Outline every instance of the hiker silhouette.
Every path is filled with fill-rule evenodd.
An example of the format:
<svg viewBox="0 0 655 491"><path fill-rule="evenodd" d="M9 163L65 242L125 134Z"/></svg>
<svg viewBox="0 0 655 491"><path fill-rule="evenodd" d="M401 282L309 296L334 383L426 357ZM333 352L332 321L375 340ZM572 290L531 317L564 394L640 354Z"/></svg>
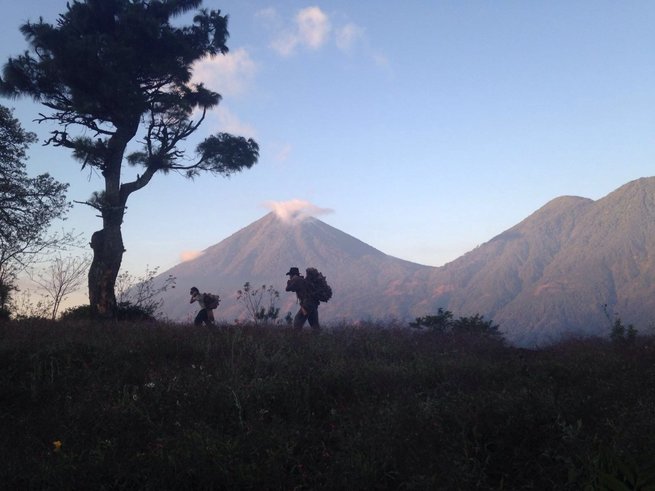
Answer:
<svg viewBox="0 0 655 491"><path fill-rule="evenodd" d="M286 274L289 278L286 287L286 291L295 292L300 307L293 320L293 327L297 329L302 329L306 320L313 329L320 329L318 309L320 301L328 301L332 294L331 289L327 284L324 277L314 268L306 268L307 277L303 277L297 267L292 267Z"/></svg>
<svg viewBox="0 0 655 491"><path fill-rule="evenodd" d="M214 317L213 310L217 308L220 302L220 297L217 295L209 293L200 293L198 287L191 287L190 292L191 298L189 303L198 302L201 308L194 321L194 325L201 325L204 323L207 325L214 325Z"/></svg>

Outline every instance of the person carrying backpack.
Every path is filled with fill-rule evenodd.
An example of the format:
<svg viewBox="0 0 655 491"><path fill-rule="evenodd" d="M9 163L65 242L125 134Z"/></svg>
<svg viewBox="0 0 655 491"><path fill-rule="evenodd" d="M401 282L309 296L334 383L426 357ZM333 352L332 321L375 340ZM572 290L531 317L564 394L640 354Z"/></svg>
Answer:
<svg viewBox="0 0 655 491"><path fill-rule="evenodd" d="M318 308L319 302L312 299L309 294L308 285L297 267L292 267L286 274L290 277L287 282L286 291L295 292L300 306L298 311L294 318L293 327L301 330L307 320L310 326L315 329L320 329L318 314Z"/></svg>
<svg viewBox="0 0 655 491"><path fill-rule="evenodd" d="M194 321L194 325L201 325L204 323L207 325L214 325L214 317L213 310L217 308L220 302L220 296L209 293L200 293L198 287L191 287L190 292L191 298L189 303L198 302L201 308Z"/></svg>
<svg viewBox="0 0 655 491"><path fill-rule="evenodd" d="M290 277L287 282L286 291L295 292L300 306L299 310L294 318L293 325L294 328L301 329L304 325L305 321L308 321L310 326L315 329L320 329L318 307L321 301L328 301L332 294L330 286L328 286L324 276L314 268L306 268L307 277L303 277L297 267L292 267L286 274Z"/></svg>

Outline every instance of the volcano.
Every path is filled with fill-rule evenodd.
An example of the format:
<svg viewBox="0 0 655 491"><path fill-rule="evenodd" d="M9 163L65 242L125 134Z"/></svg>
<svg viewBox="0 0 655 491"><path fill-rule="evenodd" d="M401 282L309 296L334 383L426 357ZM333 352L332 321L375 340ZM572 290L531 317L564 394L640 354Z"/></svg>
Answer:
<svg viewBox="0 0 655 491"><path fill-rule="evenodd" d="M428 300L428 292L421 290L433 268L392 257L337 229L313 217L282 219L272 212L206 250L196 259L184 262L161 274L159 278L174 275L177 287L164 293L164 314L173 321L191 321L195 315L197 304L189 305L188 289L195 285L202 291L218 293L221 297L221 305L215 312L216 317L225 321L248 320L247 311L236 300L237 292L248 281L253 288L273 286L280 294L281 316L298 310L295 294L285 292L287 272L291 266L298 266L302 272L308 267L315 267L323 272L333 289L333 297L329 302L321 305L319 311L321 323L348 322L355 320L382 320L405 319L425 314L417 303L417 299Z"/></svg>

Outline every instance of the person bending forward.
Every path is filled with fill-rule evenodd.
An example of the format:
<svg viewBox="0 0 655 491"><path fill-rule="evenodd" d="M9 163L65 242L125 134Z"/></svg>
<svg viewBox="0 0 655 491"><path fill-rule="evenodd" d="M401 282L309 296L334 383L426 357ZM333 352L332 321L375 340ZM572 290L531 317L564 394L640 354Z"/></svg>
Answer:
<svg viewBox="0 0 655 491"><path fill-rule="evenodd" d="M304 277L300 273L298 267L291 267L286 274L290 277L287 282L286 291L294 292L296 293L300 308L294 318L293 325L294 328L301 329L304 325L306 320L312 328L316 329L320 328L318 312L319 301L313 299L309 293L307 284Z"/></svg>

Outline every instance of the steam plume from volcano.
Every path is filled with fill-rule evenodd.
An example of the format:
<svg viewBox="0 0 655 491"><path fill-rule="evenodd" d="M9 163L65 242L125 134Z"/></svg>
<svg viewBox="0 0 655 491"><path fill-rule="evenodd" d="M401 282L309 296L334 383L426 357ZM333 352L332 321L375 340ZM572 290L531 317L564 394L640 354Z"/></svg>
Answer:
<svg viewBox="0 0 655 491"><path fill-rule="evenodd" d="M291 223L304 220L306 218L319 216L333 213L333 210L328 208L321 208L305 200L295 199L288 201L270 201L265 203L265 206L274 212L278 218L287 223Z"/></svg>

